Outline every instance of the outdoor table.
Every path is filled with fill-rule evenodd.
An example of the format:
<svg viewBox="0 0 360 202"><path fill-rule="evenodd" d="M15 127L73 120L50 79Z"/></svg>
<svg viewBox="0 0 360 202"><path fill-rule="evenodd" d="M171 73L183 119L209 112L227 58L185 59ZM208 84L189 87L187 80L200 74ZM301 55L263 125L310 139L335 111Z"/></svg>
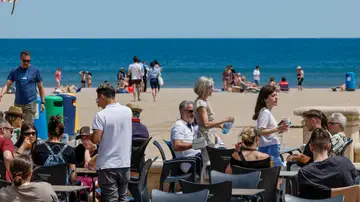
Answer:
<svg viewBox="0 0 360 202"><path fill-rule="evenodd" d="M283 198L285 197L286 191L286 185L287 179L297 176L298 172L299 171L289 171L281 170L279 176L279 177L284 179L284 183ZM290 187L291 191L293 191L293 187L291 181L290 182Z"/></svg>
<svg viewBox="0 0 360 202"><path fill-rule="evenodd" d="M93 194L92 198L93 200L94 202L95 200L95 184L94 177L98 176L97 175L96 170L91 170L84 168L76 168L76 172L78 176L90 176L92 180Z"/></svg>
<svg viewBox="0 0 360 202"><path fill-rule="evenodd" d="M78 191L83 190L89 189L89 186L75 186L59 185L52 185L53 190L56 192L66 193Z"/></svg>
<svg viewBox="0 0 360 202"><path fill-rule="evenodd" d="M256 196L256 195L260 194L266 190L264 189L244 189L232 188L232 196L234 197L238 197L242 196L248 199L248 201L251 201L250 197L252 196Z"/></svg>

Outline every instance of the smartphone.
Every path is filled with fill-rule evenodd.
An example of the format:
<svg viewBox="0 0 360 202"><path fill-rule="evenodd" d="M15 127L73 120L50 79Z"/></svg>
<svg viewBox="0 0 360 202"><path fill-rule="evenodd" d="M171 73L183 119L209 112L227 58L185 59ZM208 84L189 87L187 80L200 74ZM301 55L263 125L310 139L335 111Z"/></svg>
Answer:
<svg viewBox="0 0 360 202"><path fill-rule="evenodd" d="M282 125L284 121L285 120L281 120L278 124L278 126Z"/></svg>

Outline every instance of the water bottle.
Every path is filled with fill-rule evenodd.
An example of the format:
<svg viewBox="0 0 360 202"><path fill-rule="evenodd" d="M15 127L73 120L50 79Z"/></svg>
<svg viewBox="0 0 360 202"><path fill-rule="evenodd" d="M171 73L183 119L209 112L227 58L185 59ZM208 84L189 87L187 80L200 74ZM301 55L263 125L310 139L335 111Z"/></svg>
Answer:
<svg viewBox="0 0 360 202"><path fill-rule="evenodd" d="M227 134L232 127L233 126L233 122L225 122L223 126L222 134Z"/></svg>

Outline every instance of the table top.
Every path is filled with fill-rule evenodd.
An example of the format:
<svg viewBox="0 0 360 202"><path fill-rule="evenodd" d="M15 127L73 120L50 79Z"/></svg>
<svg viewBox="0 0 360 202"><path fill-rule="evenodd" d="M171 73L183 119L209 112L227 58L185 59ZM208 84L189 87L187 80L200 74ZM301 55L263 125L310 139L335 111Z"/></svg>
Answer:
<svg viewBox="0 0 360 202"><path fill-rule="evenodd" d="M355 169L359 171L360 169L360 163L353 163L355 168L357 168Z"/></svg>
<svg viewBox="0 0 360 202"><path fill-rule="evenodd" d="M76 170L75 170L77 174L96 174L96 170L91 170L84 168L76 168Z"/></svg>
<svg viewBox="0 0 360 202"><path fill-rule="evenodd" d="M52 185L53 190L56 192L72 192L76 191L89 189L89 186L75 186L59 185Z"/></svg>
<svg viewBox="0 0 360 202"><path fill-rule="evenodd" d="M234 189L233 187L232 192L232 196L251 196L259 194L265 191L265 189Z"/></svg>
<svg viewBox="0 0 360 202"><path fill-rule="evenodd" d="M283 177L286 178L296 176L298 173L298 171L280 171L279 177Z"/></svg>

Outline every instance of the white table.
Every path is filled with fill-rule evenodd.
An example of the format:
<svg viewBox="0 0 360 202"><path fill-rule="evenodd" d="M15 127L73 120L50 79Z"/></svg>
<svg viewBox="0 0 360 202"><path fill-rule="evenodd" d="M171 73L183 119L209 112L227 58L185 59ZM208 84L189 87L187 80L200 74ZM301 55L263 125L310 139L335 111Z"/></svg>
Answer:
<svg viewBox="0 0 360 202"><path fill-rule="evenodd" d="M259 194L265 191L265 189L239 189L233 188L232 191L232 196L251 196Z"/></svg>
<svg viewBox="0 0 360 202"><path fill-rule="evenodd" d="M286 192L286 184L287 186L286 182L288 178L291 178L297 176L298 172L299 171L287 171L281 170L283 171L280 171L279 177L283 178L284 182L284 185L283 196L282 196L284 200ZM292 184L290 180L290 186L292 192L293 186L292 188Z"/></svg>
<svg viewBox="0 0 360 202"><path fill-rule="evenodd" d="M52 185L53 190L56 192L60 192L64 193L63 192L67 193L72 192L83 190L89 189L91 187L87 186L75 186L59 185Z"/></svg>

